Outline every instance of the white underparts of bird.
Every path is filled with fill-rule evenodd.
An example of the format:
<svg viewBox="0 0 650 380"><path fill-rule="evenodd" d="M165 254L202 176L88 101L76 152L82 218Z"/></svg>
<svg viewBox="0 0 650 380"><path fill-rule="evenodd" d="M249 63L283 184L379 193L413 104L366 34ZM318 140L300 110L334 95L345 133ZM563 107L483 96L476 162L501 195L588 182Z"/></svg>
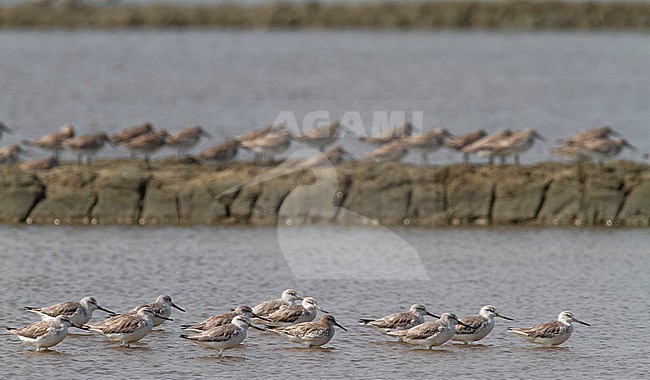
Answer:
<svg viewBox="0 0 650 380"><path fill-rule="evenodd" d="M238 315L233 318L231 322L226 324L215 327L195 335L183 334L179 336L184 339L190 340L202 347L218 350L220 357L224 350L235 347L244 341L247 336L247 329L250 327L263 330L251 325L249 319L244 315Z"/></svg>
<svg viewBox="0 0 650 380"><path fill-rule="evenodd" d="M556 321L546 323L527 328L508 328L508 330L525 340L532 343L540 344L547 347L554 346L564 343L571 336L573 329L572 322L574 322L589 326L589 324L578 319L569 311L562 311L559 315Z"/></svg>
<svg viewBox="0 0 650 380"><path fill-rule="evenodd" d="M73 325L69 317L60 314L59 316L45 320L35 322L24 328L6 328L6 331L17 336L20 340L29 345L36 347L37 351L55 346L64 340L68 333L68 328Z"/></svg>

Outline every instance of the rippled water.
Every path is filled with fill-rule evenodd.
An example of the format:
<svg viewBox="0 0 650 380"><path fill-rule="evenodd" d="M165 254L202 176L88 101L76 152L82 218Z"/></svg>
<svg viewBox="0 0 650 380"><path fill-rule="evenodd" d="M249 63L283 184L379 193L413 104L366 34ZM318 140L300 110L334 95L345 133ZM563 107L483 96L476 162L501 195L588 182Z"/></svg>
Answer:
<svg viewBox="0 0 650 380"><path fill-rule="evenodd" d="M431 280L411 280L408 271L401 271L399 279L367 280L400 252L379 252L365 264L358 266L358 278L312 280L294 276L281 248L292 237L286 230L246 228L69 228L0 226L0 289L0 325L25 325L34 319L22 306L40 306L93 294L106 307L123 312L142 302L151 301L160 293L169 293L188 313L173 312L174 322L167 322L131 349L117 347L96 336L71 336L49 353L31 352L13 336L0 332L0 363L4 377L59 378L99 375L103 378L186 378L190 376L273 377L299 376L337 378L451 377L534 378L646 378L648 373L647 348L650 281L649 237L646 230L533 229L521 228L406 230L323 228L320 240L311 229L290 228L296 234L311 232L313 252L337 239L344 251L357 252L368 246L368 238L382 232L375 244L408 244L419 253L423 268ZM178 338L180 324L197 321L238 304L250 304L276 297L288 286L317 298L350 332L338 331L326 349L302 349L271 335L252 331L242 347L228 351L223 358ZM476 313L483 304L493 304L517 322L499 320L492 334L474 347L447 345L428 351L393 342L355 323L358 317L379 316L405 308L418 301L426 304L435 312L451 311L463 315ZM522 326L551 320L567 308L593 326L576 325L572 338L559 349L539 349L505 332L506 326ZM312 265L317 268L323 261L315 256ZM97 311L95 321L104 315Z"/></svg>
<svg viewBox="0 0 650 380"><path fill-rule="evenodd" d="M112 132L129 125L150 121L160 128L174 130L199 123L215 135L214 141L203 140L199 149L272 121L283 111L294 112L300 124L307 113L315 111L329 112L332 119L344 119L347 112L359 112L364 128L355 128L360 134L373 131L373 111L403 111L409 119L413 112L422 112L425 131L441 126L459 134L482 127L492 132L500 128L534 128L548 138L522 157L523 163L549 159L548 149L556 138L570 135L581 129L611 124L643 152L650 151L650 69L650 35L643 33L547 33L304 31L176 31L0 31L0 118L18 131L15 135L2 138L1 145L39 136L71 121L81 134L101 130ZM371 149L347 135L341 143L358 156ZM433 163L460 162L459 154L445 150L432 155ZM128 155L124 150L106 149L103 156ZM642 160L640 155L625 150L622 158ZM296 142L291 150L305 148ZM420 160L415 153L409 159Z"/></svg>
<svg viewBox="0 0 650 380"><path fill-rule="evenodd" d="M167 292L187 311L131 349L118 348L96 336L71 336L49 353L33 353L10 334L0 333L0 364L6 377L61 377L100 374L104 377L186 378L193 375L238 377L283 376L394 378L439 376L512 378L605 377L647 378L647 316L650 309L650 263L647 230L527 229L462 229L410 230L324 228L312 229L201 228L69 228L0 226L0 325L25 325L34 319L21 307L46 305L92 294L105 306L120 312ZM560 33L522 34L467 32L185 31L0 32L0 117L17 131L14 135L2 137L1 145L44 134L70 121L83 133L99 130L112 131L146 120L169 130L200 123L216 136L215 141L203 141L200 148L273 120L282 111L293 111L300 117L309 111L329 111L333 118L342 118L346 111L359 111L369 133L373 111L423 111L425 129L443 126L459 134L477 128L536 128L550 140L586 128L610 123L643 151L649 150L650 90L650 36L636 33ZM327 349L298 349L292 344L253 330L243 347L229 351L224 359L179 339L179 324L193 322L235 306L275 298L288 286L317 298L350 332L338 331ZM426 303L434 312L477 313L480 307L491 302L518 322L499 321L492 334L476 347L445 346L431 351L416 350L355 325L358 317L381 316L403 309L416 302ZM573 337L560 349L536 349L504 331L508 325L522 326L551 320L567 308L594 326L577 326ZM523 162L546 160L549 143L536 145ZM348 136L342 143L357 155L369 149ZM435 154L435 163L460 160L454 153L445 151ZM104 155L127 155L124 151L107 150ZM623 158L641 159L628 151Z"/></svg>

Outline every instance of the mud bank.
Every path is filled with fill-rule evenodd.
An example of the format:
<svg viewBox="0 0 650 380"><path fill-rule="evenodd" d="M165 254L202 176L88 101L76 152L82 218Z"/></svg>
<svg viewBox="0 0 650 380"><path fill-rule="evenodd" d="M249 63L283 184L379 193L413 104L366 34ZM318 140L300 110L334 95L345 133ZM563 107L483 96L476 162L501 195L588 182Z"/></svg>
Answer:
<svg viewBox="0 0 650 380"><path fill-rule="evenodd" d="M630 29L645 30L650 29L650 2L593 2L515 1L473 2L469 1L449 2L386 2L347 4L321 4L317 1L245 5L235 4L226 2L218 5L201 5L173 4L91 6L79 1L43 1L39 4L31 3L10 6L6 5L0 8L0 27L5 28L165 28L188 27L213 28L285 28L386 29L394 28L411 29L455 29L462 28L485 29L581 29Z"/></svg>
<svg viewBox="0 0 650 380"><path fill-rule="evenodd" d="M618 161L601 169L594 165L577 166L558 163L543 163L531 166L469 166L457 165L433 168L389 163L347 162L336 167L292 170L256 166L245 162L235 162L221 169L205 167L184 159L168 159L153 162L150 169L143 162L131 160L99 160L91 166L68 164L43 172L25 172L14 166L0 168L0 222L13 224L134 225L291 225L314 224L440 226L479 225L571 225L650 226L650 165Z"/></svg>

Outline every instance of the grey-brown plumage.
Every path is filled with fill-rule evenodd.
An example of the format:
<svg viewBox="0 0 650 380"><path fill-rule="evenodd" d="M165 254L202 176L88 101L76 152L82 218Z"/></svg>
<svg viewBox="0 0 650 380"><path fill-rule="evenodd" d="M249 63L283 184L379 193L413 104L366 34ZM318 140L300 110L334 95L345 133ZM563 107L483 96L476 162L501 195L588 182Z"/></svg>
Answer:
<svg viewBox="0 0 650 380"><path fill-rule="evenodd" d="M199 141L201 137L206 137L210 138L212 136L203 129L203 128L199 126L194 127L186 128L171 134L167 138L165 143L169 147L178 149L179 158L182 154L186 154L189 149L196 145Z"/></svg>
<svg viewBox="0 0 650 380"><path fill-rule="evenodd" d="M121 342L125 346L129 346L129 344L139 341L149 333L153 327L153 317L161 317L167 320L172 320L155 313L150 306L144 306L135 313L125 313L108 320L103 321L97 324L85 326L92 331L98 332L105 336L108 340Z"/></svg>
<svg viewBox="0 0 650 380"><path fill-rule="evenodd" d="M613 135L614 136L619 136L619 133L614 130L611 127L606 126L602 127L590 129L580 131L579 133L566 139L557 140L558 142L566 145L570 145L576 143L581 143L588 140L597 139L606 139Z"/></svg>
<svg viewBox="0 0 650 380"><path fill-rule="evenodd" d="M259 316L267 317L274 312L283 308L290 306L296 305L296 301L303 300L303 297L298 294L298 292L292 289L287 289L283 291L280 299L277 299L265 301L253 307L253 312Z"/></svg>
<svg viewBox="0 0 650 380"><path fill-rule="evenodd" d="M408 311L395 313L389 315L379 319L363 318L358 321L363 325L374 328L382 334L388 335L388 332L395 330L403 330L411 328L424 322L424 316L429 315L435 318L439 318L439 317L427 311L425 305L419 304L413 304Z"/></svg>
<svg viewBox="0 0 650 380"><path fill-rule="evenodd" d="M551 149L551 154L578 162L586 160L596 159L602 167L605 159L611 158L619 154L622 149L626 147L634 151L635 147L628 143L625 139L621 138L619 133L609 127L604 127L596 128L582 131L575 135L563 140L558 140L558 142L564 144L563 146ZM609 139L612 135L619 137Z"/></svg>
<svg viewBox="0 0 650 380"><path fill-rule="evenodd" d="M404 137L408 137L412 135L413 127L411 123L407 122L398 125L394 128L390 130L386 131L378 136L365 136L359 137L359 140L370 144L377 145L381 145L398 140Z"/></svg>
<svg viewBox="0 0 650 380"><path fill-rule="evenodd" d="M463 324L457 324L455 328L455 334L452 339L456 341L460 341L466 344L481 340L487 336L493 329L495 325L495 318L497 317L512 321L514 319L500 314L494 305L486 305L481 308L479 315L467 316L460 319Z"/></svg>
<svg viewBox="0 0 650 380"><path fill-rule="evenodd" d="M352 155L340 146L335 146L322 153L319 153L312 157L301 162L299 166L304 168L325 165L336 165L343 161L344 157L352 157Z"/></svg>
<svg viewBox="0 0 650 380"><path fill-rule="evenodd" d="M132 333L141 328L148 322L136 316L138 314L126 313L111 317L109 319L90 326L93 329L101 330L102 333L107 334L128 333Z"/></svg>
<svg viewBox="0 0 650 380"><path fill-rule="evenodd" d="M421 160L423 164L428 164L428 154L434 152L444 145L445 139L452 136L448 130L444 128L437 128L438 129L418 135L414 135L402 138L400 141L407 148L416 150L421 152Z"/></svg>
<svg viewBox="0 0 650 380"><path fill-rule="evenodd" d="M372 151L364 156L366 160L367 159L383 162L384 161L398 161L408 154L408 149L402 144L400 140L396 140L385 144Z"/></svg>
<svg viewBox="0 0 650 380"><path fill-rule="evenodd" d="M195 335L180 335L181 338L191 340L203 347L217 349L219 352L220 357L224 350L235 347L241 343L246 338L248 327L252 327L247 317L243 315L236 315L230 323L218 326Z"/></svg>
<svg viewBox="0 0 650 380"><path fill-rule="evenodd" d="M591 326L589 324L576 318L570 311L562 311L559 315L556 321L545 323L527 328L515 328L511 327L507 330L514 333L526 341L543 345L548 347L558 345L568 340L572 333L573 329L572 322L576 322L587 326Z"/></svg>
<svg viewBox="0 0 650 380"><path fill-rule="evenodd" d="M290 131L282 130L278 132L270 134L251 140L240 141L240 147L250 150L256 155L256 160L260 161L260 157L264 157L266 161L274 162L274 155L284 152L289 147L291 140L291 136L289 132Z"/></svg>
<svg viewBox="0 0 650 380"><path fill-rule="evenodd" d="M512 135L512 131L505 129L497 132L495 134L486 136L468 145L461 149L464 153L474 154L480 157L485 157L489 158L489 163L492 164L494 156L498 155L503 141ZM504 156L502 156L502 163L504 160Z"/></svg>
<svg viewBox="0 0 650 380"><path fill-rule="evenodd" d="M479 129L479 130L471 132L467 134L448 138L445 141L445 146L463 153L463 159L466 166L469 162L469 153L461 151L462 149L471 144L488 135L484 129Z"/></svg>
<svg viewBox="0 0 650 380"><path fill-rule="evenodd" d="M58 165L58 159L54 156L50 156L52 157L47 157L42 159L25 162L18 165L21 170L29 171L48 170Z"/></svg>
<svg viewBox="0 0 650 380"><path fill-rule="evenodd" d="M262 316L267 316L276 311L282 308L287 307L291 305L285 303L281 300L271 300L263 303L254 307L255 313Z"/></svg>
<svg viewBox="0 0 650 380"><path fill-rule="evenodd" d="M37 350L44 349L54 346L61 342L67 336L68 328L73 324L67 316L58 316L58 317L46 320L35 322L23 328L6 328L6 331L17 336L22 341L30 345L35 346Z"/></svg>
<svg viewBox="0 0 650 380"><path fill-rule="evenodd" d="M531 148L535 139L538 139L544 141L544 138L534 130L530 128L527 128L523 130L512 132L508 137L502 140L494 146L493 154L505 158L507 155L514 154L514 160L515 164L519 164L519 154Z"/></svg>
<svg viewBox="0 0 650 380"><path fill-rule="evenodd" d="M262 128L250 131L240 136L234 138L234 140L238 142L252 141L265 136L273 132L276 132L283 129L285 127L281 125L269 125Z"/></svg>
<svg viewBox="0 0 650 380"><path fill-rule="evenodd" d="M165 322L166 319L170 317L172 312L172 307L182 312L185 312L185 310L173 302L172 297L168 295L159 295L154 303L149 304L149 307L154 311L153 324L154 327L158 326Z"/></svg>
<svg viewBox="0 0 650 380"><path fill-rule="evenodd" d="M460 324L455 326L455 334L471 334L475 333L477 328L481 327L484 322L483 317L479 316L468 316L461 319L466 326Z"/></svg>
<svg viewBox="0 0 650 380"><path fill-rule="evenodd" d="M316 301L313 297L305 297L303 300L301 305L292 305L278 310L268 315L269 325L274 326L313 321L317 313L317 309L325 313L328 312L318 305Z"/></svg>
<svg viewBox="0 0 650 380"><path fill-rule="evenodd" d="M334 143L338 138L337 133L341 125L339 122L334 122L327 125L315 127L310 130L305 134L297 136L292 136L295 140L306 144L312 147L319 149L322 153L326 147Z"/></svg>
<svg viewBox="0 0 650 380"><path fill-rule="evenodd" d="M252 308L246 305L240 305L232 311L225 313L217 315L212 316L206 319L199 323L195 324L190 324L182 325L180 326L186 330L199 332L209 330L213 328L231 323L231 322L235 316L242 315L249 319L253 317L259 317L253 312Z"/></svg>
<svg viewBox="0 0 650 380"><path fill-rule="evenodd" d="M366 324L392 330L397 329L401 329L405 327L409 328L417 324L418 324L418 319L413 313L409 312L403 312L401 313L396 313L378 320L361 320Z"/></svg>
<svg viewBox="0 0 650 380"><path fill-rule="evenodd" d="M529 338L533 339L540 338L552 338L558 335L563 333L567 330L567 326L561 322L557 321L553 321L536 326L526 329L521 329L520 331L526 334Z"/></svg>
<svg viewBox="0 0 650 380"><path fill-rule="evenodd" d="M636 148L630 144L624 139L615 138L613 139L597 139L587 140L577 144L580 148L582 154L597 160L601 166L602 166L605 159L613 158L621 152L623 148L627 147L635 152Z"/></svg>
<svg viewBox="0 0 650 380"><path fill-rule="evenodd" d="M149 164L149 156L164 146L168 135L166 131L158 131L151 134L146 134L139 136L124 143L123 145L134 154L144 154L145 161Z"/></svg>
<svg viewBox="0 0 650 380"><path fill-rule="evenodd" d="M36 339L41 336L47 333L50 328L50 321L45 321L41 320L33 323L23 328L7 328L7 330L13 334L22 336L28 338L32 339Z"/></svg>
<svg viewBox="0 0 650 380"><path fill-rule="evenodd" d="M229 324L235 316L240 315L240 313L235 311L231 311L223 314L213 316L197 324L193 325L180 325L185 329L190 331L195 330L205 331L221 325Z"/></svg>
<svg viewBox="0 0 650 380"><path fill-rule="evenodd" d="M73 126L69 122L60 128L60 130L38 138L34 140L22 140L23 144L54 152L53 153L58 160L60 152L63 148L63 142L66 140L75 136L75 131Z"/></svg>
<svg viewBox="0 0 650 380"><path fill-rule="evenodd" d="M138 125L124 129L110 137L116 144L120 145L137 137L142 135L149 134L153 133L153 125L149 122Z"/></svg>
<svg viewBox="0 0 650 380"><path fill-rule="evenodd" d="M209 329L204 333L198 335L187 337L186 339L194 340L200 342L223 342L233 338L235 336L240 333L240 330L229 322L222 325L214 326L220 328L213 328Z"/></svg>
<svg viewBox="0 0 650 380"><path fill-rule="evenodd" d="M126 313L112 315L105 319L92 325L98 329L110 326L115 326L121 320L125 317L122 316L126 314L133 315L137 315L138 311L143 308L149 306L146 304L139 304L134 308Z"/></svg>
<svg viewBox="0 0 650 380"><path fill-rule="evenodd" d="M106 143L113 145L112 141L107 134L101 132L92 134L84 135L73 137L64 141L63 145L73 152L77 153L78 157L78 163L81 164L82 156L86 156L87 163L90 163L92 157L97 154L99 150L103 148Z"/></svg>
<svg viewBox="0 0 650 380"><path fill-rule="evenodd" d="M11 164L17 162L19 159L19 155L24 155L25 151L17 144L13 144L0 148L0 164Z"/></svg>
<svg viewBox="0 0 650 380"><path fill-rule="evenodd" d="M101 306L94 297L88 296L77 302L65 302L45 307L26 307L27 310L38 315L44 319L60 316L68 316L74 325L81 326L89 321L94 311L98 309L108 313L113 314L113 312Z"/></svg>
<svg viewBox="0 0 650 380"><path fill-rule="evenodd" d="M552 155L575 162L579 162L589 160L589 157L582 152L582 147L577 144L571 144L553 148L549 150Z"/></svg>
<svg viewBox="0 0 650 380"><path fill-rule="evenodd" d="M333 326L337 326L345 331L348 331L344 327L337 323L333 315L325 314L319 321L311 322L305 322L289 326L281 327L270 327L268 330L274 332L292 342L306 345L308 347L319 347L329 342L334 335L335 331Z"/></svg>
<svg viewBox="0 0 650 380"><path fill-rule="evenodd" d="M236 157L238 150L238 143L234 140L229 140L223 143L206 149L201 152L195 156L195 158L206 163L215 164L219 165L224 164L232 160Z"/></svg>
<svg viewBox="0 0 650 380"><path fill-rule="evenodd" d="M27 309L31 311L39 312L46 315L50 317L55 317L61 315L70 316L78 311L78 309L83 308L80 302L68 301L57 304L45 307L39 308L34 308L28 307Z"/></svg>
<svg viewBox="0 0 650 380"><path fill-rule="evenodd" d="M388 333L389 335L401 338L405 342L410 344L421 345L429 349L434 346L443 344L452 338L455 333L455 325L460 323L458 317L452 313L443 313L440 319L423 323L415 326L407 330L395 330Z"/></svg>

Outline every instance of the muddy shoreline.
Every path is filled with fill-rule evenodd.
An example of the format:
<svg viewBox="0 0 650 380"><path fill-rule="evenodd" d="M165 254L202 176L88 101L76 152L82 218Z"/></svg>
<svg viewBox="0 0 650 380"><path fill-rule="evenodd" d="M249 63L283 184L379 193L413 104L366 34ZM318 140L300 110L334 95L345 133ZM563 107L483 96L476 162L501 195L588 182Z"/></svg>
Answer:
<svg viewBox="0 0 650 380"><path fill-rule="evenodd" d="M525 166L463 166L423 167L405 164L358 162L346 162L335 167L297 170L280 170L274 167L256 166L249 162L234 162L223 168L206 167L186 159L169 159L152 161L151 169L139 160L117 159L98 160L91 166L68 163L48 171L36 172L24 171L13 165L0 169L0 223L17 224L126 225L259 225L263 226L315 224L413 226L518 225L559 226L650 226L650 164L620 161L600 168L596 165L579 166L554 162Z"/></svg>
<svg viewBox="0 0 650 380"><path fill-rule="evenodd" d="M225 3L214 5L162 4L144 5L123 5L99 6L87 5L80 1L45 1L38 3L0 6L0 26L5 29L39 28L90 29L158 28L180 28L184 27L205 28L286 29L303 28L354 29L447 29L526 30L562 29L585 30L650 30L650 2L604 2L506 1L484 2L461 1L408 3L404 2L383 2L359 4L321 4L317 1L248 5Z"/></svg>

